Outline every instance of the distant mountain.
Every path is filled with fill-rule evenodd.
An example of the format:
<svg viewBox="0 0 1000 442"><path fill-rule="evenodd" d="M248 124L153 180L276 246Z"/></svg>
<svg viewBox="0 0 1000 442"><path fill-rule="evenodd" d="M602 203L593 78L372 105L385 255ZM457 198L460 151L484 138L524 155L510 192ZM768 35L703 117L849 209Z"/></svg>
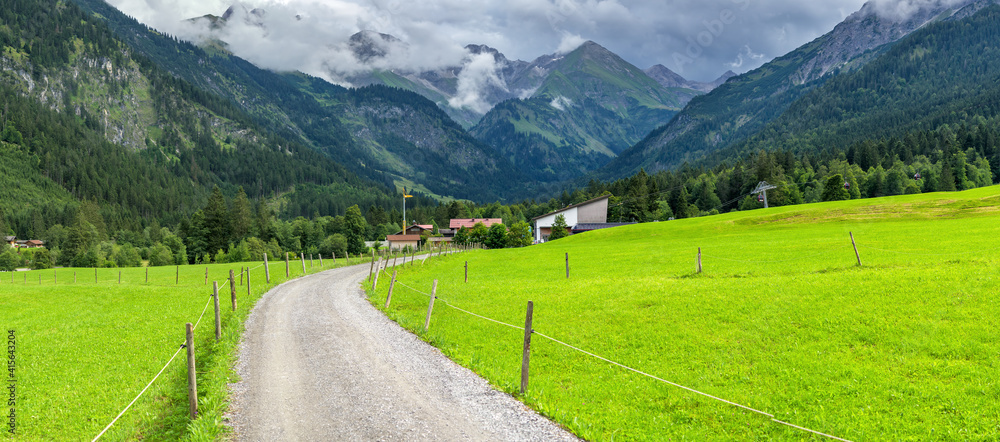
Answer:
<svg viewBox="0 0 1000 442"><path fill-rule="evenodd" d="M598 175L610 178L630 175L642 168L651 171L673 168L689 161L694 161L755 135L769 123L780 116L800 97L838 75L859 69L883 53L892 43L931 22L949 17L962 7L976 2L964 0L959 2L939 1L917 3L915 11L902 15L885 7L884 2L869 2L828 33L805 45L754 70L730 79L706 95L695 98L667 124L657 129L642 141L626 151L600 171Z"/></svg>
<svg viewBox="0 0 1000 442"><path fill-rule="evenodd" d="M523 184L511 165L493 150L469 136L435 105L419 95L383 86L376 91L347 89L297 74L287 75L261 69L215 45L203 49L162 35L125 16L101 0L74 0L81 6L103 18L118 36L161 68L206 91L229 99L260 124L287 138L296 140L321 152L362 176L384 183L391 188L415 186L429 194L486 201L506 198ZM389 36L368 34L353 42L356 50L371 57L379 57L387 44L397 43ZM247 11L243 8L231 13L227 21L242 17L266 17L266 13ZM406 125L384 124L406 116ZM451 167L446 167L454 158L462 158Z"/></svg>
<svg viewBox="0 0 1000 442"><path fill-rule="evenodd" d="M505 101L492 109L470 132L480 140L493 146L528 176L539 181L557 181L575 177L601 166L646 135L649 131L668 120L699 92L682 88L666 88L637 68L594 42L587 42L569 54L541 57L522 69L512 83L515 87L534 88L529 98Z"/></svg>
<svg viewBox="0 0 1000 442"><path fill-rule="evenodd" d="M737 76L731 71L726 72L716 80L710 83L697 82L688 80L664 66L659 64L643 71L663 86L669 88L683 88L695 90L700 92L707 93L726 82L728 79Z"/></svg>

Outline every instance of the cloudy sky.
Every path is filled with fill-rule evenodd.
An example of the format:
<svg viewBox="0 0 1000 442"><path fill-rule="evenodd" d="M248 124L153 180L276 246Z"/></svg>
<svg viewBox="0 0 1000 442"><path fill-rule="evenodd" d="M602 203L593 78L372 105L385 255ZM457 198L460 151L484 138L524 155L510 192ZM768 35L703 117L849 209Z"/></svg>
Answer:
<svg viewBox="0 0 1000 442"><path fill-rule="evenodd" d="M333 66L347 71L355 63L345 43L352 34L362 30L373 30L394 35L409 44L409 51L394 58L395 67L428 68L459 65L467 55L462 48L469 43L485 44L497 48L509 58L530 61L541 55L572 49L586 40L596 41L642 69L660 63L689 79L708 81L729 70L742 74L823 34L863 5L864 0L827 0L819 2L793 0L449 0L253 0L242 3L250 9L262 8L267 15L253 18L250 22L263 22L263 28L249 24L230 25L220 37L229 43L233 52L267 69L301 70L321 77ZM111 4L148 25L186 39L204 38L206 30L183 20L208 14L220 15L234 2L230 0L107 0ZM888 3L914 3L926 0L879 0Z"/></svg>

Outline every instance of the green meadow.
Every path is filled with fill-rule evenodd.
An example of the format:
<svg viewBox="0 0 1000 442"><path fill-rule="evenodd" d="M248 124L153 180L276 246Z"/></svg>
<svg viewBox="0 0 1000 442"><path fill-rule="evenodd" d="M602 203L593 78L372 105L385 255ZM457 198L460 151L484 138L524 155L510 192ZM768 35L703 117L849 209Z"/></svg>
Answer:
<svg viewBox="0 0 1000 442"><path fill-rule="evenodd" d="M775 419L850 440L1000 440L1000 223L1000 186L955 193L939 193L786 207L631 226L587 233L527 248L463 253L400 268L388 315L462 364L587 440L820 440L821 436L776 423L771 418L622 369L541 337L538 332L652 375L773 415ZM526 302L535 302L530 383L526 394L519 394L523 331L460 312L446 303L516 326L524 326ZM439 284L429 332L423 330L428 294L435 278ZM384 304L390 278L383 276L369 299L380 309ZM849 233L854 235L863 266L858 266ZM695 273L698 248L702 251L703 273ZM469 282L464 282L464 262L469 261ZM565 256L569 253L570 279L566 279Z"/></svg>
<svg viewBox="0 0 1000 442"><path fill-rule="evenodd" d="M149 389L100 440L212 440L226 437L223 417L227 404L227 384L236 380L232 368L243 323L254 303L268 288L304 274L300 260L291 260L290 278L286 278L284 260L270 261L271 285L266 284L263 262L150 268L146 282L146 268L96 269L76 268L0 273L0 328L16 331L17 416L15 440L92 440L127 406L176 353L185 339L185 323L200 323L195 331L195 342L199 399L199 418L192 422L188 417L186 352L182 350ZM214 333L214 311L211 303L212 281L219 281L222 338L217 344ZM332 261L306 260L306 274L334 268ZM231 269L235 274L238 308L234 313L227 278ZM251 268L249 278L239 276L243 267ZM10 439L6 418L2 435ZM337 259L337 266L347 265L344 259Z"/></svg>

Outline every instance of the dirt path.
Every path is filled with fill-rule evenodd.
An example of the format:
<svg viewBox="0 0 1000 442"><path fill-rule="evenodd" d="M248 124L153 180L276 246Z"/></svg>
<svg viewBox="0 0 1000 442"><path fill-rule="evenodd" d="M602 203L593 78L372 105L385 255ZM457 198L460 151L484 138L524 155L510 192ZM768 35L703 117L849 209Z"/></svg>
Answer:
<svg viewBox="0 0 1000 442"><path fill-rule="evenodd" d="M368 274L368 264L333 270L289 282L274 289L260 300L247 321L237 368L242 381L234 384L229 417L239 440L256 441L301 440L545 440L577 440L571 435L507 395L492 389L487 382L443 356L439 351L393 323L368 303L358 286Z"/></svg>

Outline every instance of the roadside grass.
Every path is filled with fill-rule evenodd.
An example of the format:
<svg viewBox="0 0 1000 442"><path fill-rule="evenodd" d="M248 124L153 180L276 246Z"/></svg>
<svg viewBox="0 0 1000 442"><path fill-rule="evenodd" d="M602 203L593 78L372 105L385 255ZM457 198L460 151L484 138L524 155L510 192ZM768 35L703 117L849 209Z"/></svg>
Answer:
<svg viewBox="0 0 1000 442"><path fill-rule="evenodd" d="M17 331L17 433L12 440L92 440L146 386L184 342L184 323L201 321L195 331L199 405L199 418L193 421L188 418L186 353L182 350L153 385L104 436L101 440L216 440L227 436L223 416L228 404L228 383L237 380L233 368L243 323L256 301L271 287L303 275L301 260L290 261L290 278L286 278L284 261L270 260L271 284L266 284L263 262L161 267L149 267L149 283L145 281L146 268L100 269L96 270L73 268L19 272L0 274L0 326ZM211 303L212 281L219 281L222 339L216 344L214 334L214 311ZM305 269L308 274L335 268L331 260L308 262ZM230 290L226 280L232 268L235 274L238 309L232 312ZM246 281L240 284L240 268L250 267L250 293L248 297ZM347 265L343 258L337 260L338 267ZM210 281L205 284L206 267ZM122 284L117 282L121 270Z"/></svg>
<svg viewBox="0 0 1000 442"><path fill-rule="evenodd" d="M774 415L776 419L851 440L1000 440L1000 305L996 302L1000 284L1000 186L965 191L777 208L595 231L528 248L460 253L401 268L387 315L495 385L588 440L798 440L823 438L773 422L769 418L629 372L543 338L539 332L639 370ZM442 301L512 325L523 326L527 300L535 301L530 378L528 393L519 395L522 331L477 318L448 307ZM434 278L440 281L429 332L423 332L428 296ZM390 279L384 274L369 300L379 308L383 307ZM855 236L863 265L858 268L848 232ZM697 250L701 246L704 272L695 274ZM565 253L570 257L570 280L565 277ZM469 283L463 282L465 260L469 266Z"/></svg>

